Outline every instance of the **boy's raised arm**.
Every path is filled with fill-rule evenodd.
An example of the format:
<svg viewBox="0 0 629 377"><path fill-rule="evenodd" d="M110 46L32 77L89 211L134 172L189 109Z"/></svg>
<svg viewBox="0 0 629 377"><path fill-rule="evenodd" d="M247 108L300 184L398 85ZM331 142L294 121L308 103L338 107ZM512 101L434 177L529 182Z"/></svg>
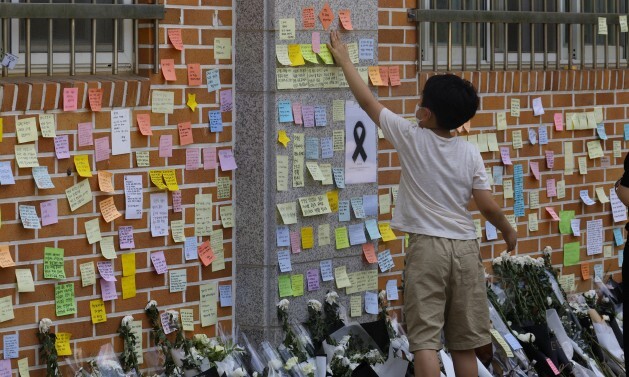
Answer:
<svg viewBox="0 0 629 377"><path fill-rule="evenodd" d="M332 54L337 65L342 68L346 79L353 94L361 108L368 114L375 124L379 126L379 119L380 113L384 106L380 104L374 96L369 88L362 79L350 59L347 47L340 39L339 31L332 31L330 37L331 42L328 47Z"/></svg>
<svg viewBox="0 0 629 377"><path fill-rule="evenodd" d="M473 195L476 205L484 217L503 233L502 235L507 245L508 251L511 251L515 249L517 242L517 232L513 228L498 205L494 200L490 190L473 189Z"/></svg>

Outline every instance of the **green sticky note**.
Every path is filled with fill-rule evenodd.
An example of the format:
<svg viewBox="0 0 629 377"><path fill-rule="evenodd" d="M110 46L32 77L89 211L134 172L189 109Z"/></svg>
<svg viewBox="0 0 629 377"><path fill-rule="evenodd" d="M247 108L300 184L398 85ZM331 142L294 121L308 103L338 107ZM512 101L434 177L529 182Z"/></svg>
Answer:
<svg viewBox="0 0 629 377"><path fill-rule="evenodd" d="M57 316L71 315L76 313L76 305L74 287L74 283L69 283L65 284L57 284L55 287L55 307Z"/></svg>
<svg viewBox="0 0 629 377"><path fill-rule="evenodd" d="M561 234L572 234L571 224L571 220L575 218L575 211L571 210L572 211L560 211L559 214L560 219L559 224L559 229Z"/></svg>
<svg viewBox="0 0 629 377"><path fill-rule="evenodd" d="M291 278L292 292L294 297L303 296L304 294L304 278L303 274L298 274L296 275L292 275Z"/></svg>
<svg viewBox="0 0 629 377"><path fill-rule="evenodd" d="M336 248L337 250L350 247L348 232L346 227L340 227L335 229Z"/></svg>
<svg viewBox="0 0 629 377"><path fill-rule="evenodd" d="M579 242L574 242L572 243L568 243L564 244L564 266L570 266L579 264L580 260L580 246Z"/></svg>
<svg viewBox="0 0 629 377"><path fill-rule="evenodd" d="M44 278L49 279L64 279L66 278L64 266L64 250L59 248L45 247L44 254Z"/></svg>
<svg viewBox="0 0 629 377"><path fill-rule="evenodd" d="M279 294L280 298L293 296L292 284L290 275L280 275L279 278L278 282L279 290Z"/></svg>

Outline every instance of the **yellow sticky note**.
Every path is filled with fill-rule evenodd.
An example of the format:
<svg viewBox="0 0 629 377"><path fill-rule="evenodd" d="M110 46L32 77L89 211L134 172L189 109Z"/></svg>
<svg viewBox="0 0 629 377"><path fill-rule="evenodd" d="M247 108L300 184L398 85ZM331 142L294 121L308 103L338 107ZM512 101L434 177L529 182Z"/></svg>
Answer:
<svg viewBox="0 0 629 377"><path fill-rule="evenodd" d="M174 107L174 92L170 91L166 91L152 90L151 107L152 113L172 114Z"/></svg>
<svg viewBox="0 0 629 377"><path fill-rule="evenodd" d="M295 18L283 18L279 20L279 32L280 40L295 40Z"/></svg>
<svg viewBox="0 0 629 377"><path fill-rule="evenodd" d="M14 314L12 300L12 296L6 296L0 298L0 323L8 321L14 319Z"/></svg>
<svg viewBox="0 0 629 377"><path fill-rule="evenodd" d="M151 181L154 185L160 189L166 189L166 185L164 184L162 176L163 176L162 171L156 170L150 170L149 173Z"/></svg>
<svg viewBox="0 0 629 377"><path fill-rule="evenodd" d="M136 286L135 275L130 275L132 276L123 276L121 279L122 293L123 299L125 299L132 298L136 296Z"/></svg>
<svg viewBox="0 0 629 377"><path fill-rule="evenodd" d="M318 245L321 246L325 246L330 244L330 225L328 224L319 224L317 233L318 239Z"/></svg>
<svg viewBox="0 0 629 377"><path fill-rule="evenodd" d="M300 46L302 57L307 61L314 64L319 64L318 60L316 55L312 49L312 45L310 44L302 44L298 46Z"/></svg>
<svg viewBox="0 0 629 377"><path fill-rule="evenodd" d="M335 229L335 233L336 247L337 250L350 247L348 232L346 227L339 227Z"/></svg>
<svg viewBox="0 0 629 377"><path fill-rule="evenodd" d="M350 61L354 64L358 64L359 62L359 47L357 42L353 42L351 43L347 43L347 47L350 59Z"/></svg>
<svg viewBox="0 0 629 377"><path fill-rule="evenodd" d="M528 215L528 227L529 231L533 232L534 231L538 231L538 220L537 213L532 213Z"/></svg>
<svg viewBox="0 0 629 377"><path fill-rule="evenodd" d="M349 287L351 286L351 283L347 274L346 267L347 266L339 266L334 269L335 277L336 284L338 289Z"/></svg>
<svg viewBox="0 0 629 377"><path fill-rule="evenodd" d="M42 136L46 138L52 138L56 137L56 133L55 118L54 114L39 114L39 122Z"/></svg>
<svg viewBox="0 0 629 377"><path fill-rule="evenodd" d="M291 285L294 297L303 296L304 292L304 275L302 274L291 275Z"/></svg>
<svg viewBox="0 0 629 377"><path fill-rule="evenodd" d="M380 71L378 66L369 66L368 70L369 74L369 77L371 81L373 86L382 86L384 85L382 79L380 75Z"/></svg>
<svg viewBox="0 0 629 377"><path fill-rule="evenodd" d="M342 100L333 100L333 121L337 122L344 121L345 121L345 101L341 99ZM334 137L336 134L333 133ZM337 150L333 148L335 151ZM336 132L336 129L335 131L332 132ZM343 130L338 130L341 131Z"/></svg>
<svg viewBox="0 0 629 377"><path fill-rule="evenodd" d="M297 223L296 202L291 202L287 203L277 203L277 207L282 219L283 224L288 225Z"/></svg>
<svg viewBox="0 0 629 377"><path fill-rule="evenodd" d="M96 218L85 222L85 226L86 236L90 245L100 241L102 237L99 224L99 220L100 219Z"/></svg>
<svg viewBox="0 0 629 377"><path fill-rule="evenodd" d="M88 155L75 155L74 158L74 164L76 168L77 171L81 177L92 177L91 168Z"/></svg>
<svg viewBox="0 0 629 377"><path fill-rule="evenodd" d="M102 255L107 259L116 259L117 257L114 244L113 236L105 236L107 237L102 237L100 243L100 247Z"/></svg>
<svg viewBox="0 0 629 377"><path fill-rule="evenodd" d="M326 193L330 208L332 212L338 212L339 200L338 190L333 190Z"/></svg>
<svg viewBox="0 0 629 377"><path fill-rule="evenodd" d="M334 62L333 57L331 53L328 49L326 44L321 44L320 47L320 52L316 54L322 59L324 63L329 65L334 64Z"/></svg>
<svg viewBox="0 0 629 377"><path fill-rule="evenodd" d="M183 330L186 331L194 331L194 310L192 309L181 309L180 312L180 316Z"/></svg>
<svg viewBox="0 0 629 377"><path fill-rule="evenodd" d="M57 333L56 336L55 347L57 351L58 356L71 356L72 352L70 343L71 333Z"/></svg>
<svg viewBox="0 0 629 377"><path fill-rule="evenodd" d="M306 166L314 181L322 181L324 177L319 167L319 164L315 161L306 161Z"/></svg>
<svg viewBox="0 0 629 377"><path fill-rule="evenodd" d="M587 142L588 155L590 159L598 158L603 157L604 154L599 140L593 140L595 141L591 141Z"/></svg>
<svg viewBox="0 0 629 377"><path fill-rule="evenodd" d="M352 295L354 296L350 296L350 316L353 317L360 317L362 314L362 296L360 295Z"/></svg>
<svg viewBox="0 0 629 377"><path fill-rule="evenodd" d="M30 377L29 370L29 368L28 357L18 360L18 369L20 377Z"/></svg>
<svg viewBox="0 0 629 377"><path fill-rule="evenodd" d="M196 94L192 93L189 93L188 95L188 99L186 105L194 112L198 104L196 100Z"/></svg>
<svg viewBox="0 0 629 377"><path fill-rule="evenodd" d="M587 166L587 161L586 157L578 157L578 161L579 173L582 175L586 175L588 171Z"/></svg>
<svg viewBox="0 0 629 377"><path fill-rule="evenodd" d="M286 66L290 66L291 62L288 55L288 46L286 45L279 44L277 45L276 46L276 55L277 59L282 65Z"/></svg>
<svg viewBox="0 0 629 377"><path fill-rule="evenodd" d="M378 226L380 232L382 236L383 241L388 242L386 241L391 241L396 239L396 237L394 233L390 227L390 223L379 223Z"/></svg>
<svg viewBox="0 0 629 377"><path fill-rule="evenodd" d="M298 44L289 44L288 47L288 51L289 59L291 63L291 66L298 66L305 65L305 62L303 56L302 57L301 46Z"/></svg>
<svg viewBox="0 0 629 377"><path fill-rule="evenodd" d="M128 276L135 275L136 271L136 260L135 253L127 253L129 254L124 254L121 256L122 266L122 270L123 276Z"/></svg>
<svg viewBox="0 0 629 377"><path fill-rule="evenodd" d="M16 269L15 272L18 289L18 292L34 292L35 288L32 273L30 269Z"/></svg>
<svg viewBox="0 0 629 377"><path fill-rule="evenodd" d="M37 159L37 152L34 144L26 144L24 145L15 145L14 147L15 153L15 157L19 168L23 168L34 167L40 166Z"/></svg>
<svg viewBox="0 0 629 377"><path fill-rule="evenodd" d="M200 291L199 308L201 323L201 327L209 326L217 323L217 309L218 293L217 282L204 284L200 286Z"/></svg>
<svg viewBox="0 0 629 377"><path fill-rule="evenodd" d="M179 189L177 181L176 174L174 169L169 169L171 170L165 170L161 173L163 173L163 178L169 191L178 191Z"/></svg>
<svg viewBox="0 0 629 377"><path fill-rule="evenodd" d="M514 98L512 98L511 101L510 108L511 116L514 117L519 117L520 115L520 99Z"/></svg>
<svg viewBox="0 0 629 377"><path fill-rule="evenodd" d="M37 125L35 117L31 117L27 118L19 119L16 122L16 133L19 144L23 143L35 141L37 140Z"/></svg>
<svg viewBox="0 0 629 377"><path fill-rule="evenodd" d="M507 129L506 116L506 112L500 112L496 113L496 129L499 130L505 130Z"/></svg>
<svg viewBox="0 0 629 377"><path fill-rule="evenodd" d="M136 163L137 167L148 167L150 166L150 162L149 151L136 151L135 153L136 159Z"/></svg>
<svg viewBox="0 0 629 377"><path fill-rule="evenodd" d="M285 130L281 130L279 131L278 132L278 141L286 148L291 139L288 137Z"/></svg>
<svg viewBox="0 0 629 377"><path fill-rule="evenodd" d="M313 227L302 227L301 230L301 237L302 249L309 249L314 247L314 232Z"/></svg>
<svg viewBox="0 0 629 377"><path fill-rule="evenodd" d="M608 197L605 192L605 189L602 187L597 187L595 190L596 194L598 198L601 203L607 203L610 201Z"/></svg>
<svg viewBox="0 0 629 377"><path fill-rule="evenodd" d="M519 149L523 147L522 135L521 130L517 130L512 133L512 144L514 149Z"/></svg>
<svg viewBox="0 0 629 377"><path fill-rule="evenodd" d="M94 324L106 322L107 318L106 313L104 302L102 299L90 300L90 308L92 323Z"/></svg>
<svg viewBox="0 0 629 377"><path fill-rule="evenodd" d="M94 265L93 262L87 262L80 265L81 278L82 282L82 287L85 287L90 285L94 285L96 280L95 273Z"/></svg>
<svg viewBox="0 0 629 377"><path fill-rule="evenodd" d="M92 201L92 194L90 185L89 180L85 179L84 180L71 187L66 190L66 196L68 200L70 207L71 211L74 211L84 205Z"/></svg>
<svg viewBox="0 0 629 377"><path fill-rule="evenodd" d="M195 222L194 227L196 236L208 236L212 234L212 194L196 194L195 197L194 209L195 215Z"/></svg>
<svg viewBox="0 0 629 377"><path fill-rule="evenodd" d="M232 51L232 47L231 38L214 38L214 59L231 59Z"/></svg>
<svg viewBox="0 0 629 377"><path fill-rule="evenodd" d="M229 205L231 206L221 206L219 210L221 221L223 228L232 228L234 224L233 206Z"/></svg>
<svg viewBox="0 0 629 377"><path fill-rule="evenodd" d="M173 241L177 243L184 242L185 242L184 221L185 220L172 220L170 224L171 230L171 234Z"/></svg>

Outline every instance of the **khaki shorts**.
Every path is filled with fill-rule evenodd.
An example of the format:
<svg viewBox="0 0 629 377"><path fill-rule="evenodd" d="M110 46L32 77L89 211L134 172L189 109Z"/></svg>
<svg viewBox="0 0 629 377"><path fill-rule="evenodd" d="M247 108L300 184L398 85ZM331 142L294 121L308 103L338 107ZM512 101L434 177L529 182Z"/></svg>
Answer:
<svg viewBox="0 0 629 377"><path fill-rule="evenodd" d="M456 240L411 233L407 250L405 267L404 312L411 352L422 350L438 350L442 348L441 331L444 330L445 342L449 350L469 350L491 343L489 314L485 282L484 269L480 259L478 240Z"/></svg>

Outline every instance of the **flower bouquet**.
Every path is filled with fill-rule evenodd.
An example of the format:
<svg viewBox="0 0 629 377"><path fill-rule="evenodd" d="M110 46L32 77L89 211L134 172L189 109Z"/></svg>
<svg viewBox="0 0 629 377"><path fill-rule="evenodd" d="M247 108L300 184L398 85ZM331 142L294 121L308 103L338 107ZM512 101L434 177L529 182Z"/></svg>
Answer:
<svg viewBox="0 0 629 377"><path fill-rule="evenodd" d="M46 377L54 377L61 376L58 367L58 361L57 351L55 346L56 336L54 332L51 332L52 321L47 318L42 318L39 323L39 330L37 334L41 347L40 348L40 358L46 363Z"/></svg>
<svg viewBox="0 0 629 377"><path fill-rule="evenodd" d="M171 332L169 321L161 321L161 317L158 310L156 301L152 300L151 299L145 308L145 312L151 322L152 328L152 336L155 346L161 350L162 356L164 359L163 368L164 366L164 374L169 377L172 376L182 376L183 372L180 366L178 366L173 357L173 345L167 337L166 331ZM165 330L164 325L169 326L169 328Z"/></svg>

